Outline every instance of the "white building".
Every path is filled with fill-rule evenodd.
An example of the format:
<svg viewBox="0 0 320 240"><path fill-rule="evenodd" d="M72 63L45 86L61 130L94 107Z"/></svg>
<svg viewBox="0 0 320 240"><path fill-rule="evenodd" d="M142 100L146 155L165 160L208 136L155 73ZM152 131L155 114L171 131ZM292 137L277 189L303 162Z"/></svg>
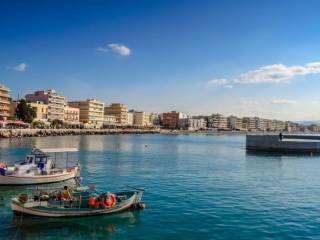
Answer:
<svg viewBox="0 0 320 240"><path fill-rule="evenodd" d="M66 103L65 97L62 96L58 94L55 90L51 89L52 90L43 90L37 91L32 94L27 94L25 97L27 102L33 102L31 103L42 102L48 105L48 119L49 121L58 120L64 121L64 111L65 101Z"/></svg>
<svg viewBox="0 0 320 240"><path fill-rule="evenodd" d="M182 118L184 119L179 119L179 127L180 129L189 130L194 130L205 129L207 124L206 120L203 118Z"/></svg>

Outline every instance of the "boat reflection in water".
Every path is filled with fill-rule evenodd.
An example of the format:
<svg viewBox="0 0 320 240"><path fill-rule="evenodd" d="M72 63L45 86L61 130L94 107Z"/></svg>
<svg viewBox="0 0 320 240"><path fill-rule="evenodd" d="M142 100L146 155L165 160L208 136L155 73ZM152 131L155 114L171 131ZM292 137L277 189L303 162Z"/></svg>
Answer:
<svg viewBox="0 0 320 240"><path fill-rule="evenodd" d="M71 237L73 238L88 239L98 238L113 234L113 233L121 231L122 228L139 224L139 211L128 211L112 215L106 215L97 217L73 218L65 218L61 219L53 218L48 218L44 221L42 217L26 216L27 215L21 216L13 215L13 217L10 225L7 229L10 234L14 234L17 239L34 238L45 238L49 236L53 237L55 239Z"/></svg>

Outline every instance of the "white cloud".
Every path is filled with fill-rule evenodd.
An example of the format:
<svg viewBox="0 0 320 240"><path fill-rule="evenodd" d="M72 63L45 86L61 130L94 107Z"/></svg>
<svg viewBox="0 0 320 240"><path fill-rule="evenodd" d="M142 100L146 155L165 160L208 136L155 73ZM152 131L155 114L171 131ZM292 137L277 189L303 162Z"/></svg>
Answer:
<svg viewBox="0 0 320 240"><path fill-rule="evenodd" d="M15 70L21 72L25 71L27 67L27 64L23 63L21 63L19 64L13 68Z"/></svg>
<svg viewBox="0 0 320 240"><path fill-rule="evenodd" d="M314 74L320 74L320 62L312 62L305 65L300 65L288 66L281 64L276 64L263 66L257 69L246 72L233 79L228 80L224 78L224 85L231 84L231 83L236 84L248 84L271 83L288 83L293 77ZM209 84L216 80L212 80L207 83Z"/></svg>
<svg viewBox="0 0 320 240"><path fill-rule="evenodd" d="M111 51L118 54L122 56L129 56L131 53L131 49L126 46L122 44L116 43L111 43L106 46L101 46L97 48L97 51L103 52L105 53Z"/></svg>
<svg viewBox="0 0 320 240"><path fill-rule="evenodd" d="M226 79L215 79L208 81L208 84L211 85L224 85L228 84L228 80Z"/></svg>
<svg viewBox="0 0 320 240"><path fill-rule="evenodd" d="M104 53L109 52L109 49L106 47L99 47L98 46L97 51L104 52Z"/></svg>
<svg viewBox="0 0 320 240"><path fill-rule="evenodd" d="M224 88L232 89L233 87L233 85L229 84L228 84L224 86L226 87Z"/></svg>
<svg viewBox="0 0 320 240"><path fill-rule="evenodd" d="M131 53L131 49L130 49L126 46L121 44L113 43L112 44L108 44L108 45L111 49L114 52L119 54L123 56L129 56Z"/></svg>
<svg viewBox="0 0 320 240"><path fill-rule="evenodd" d="M281 105L293 105L297 103L295 100L285 99L275 99L271 101L272 104Z"/></svg>
<svg viewBox="0 0 320 240"><path fill-rule="evenodd" d="M257 101L253 100L242 99L240 102L240 105L246 108L250 108L251 107L260 105L261 104Z"/></svg>

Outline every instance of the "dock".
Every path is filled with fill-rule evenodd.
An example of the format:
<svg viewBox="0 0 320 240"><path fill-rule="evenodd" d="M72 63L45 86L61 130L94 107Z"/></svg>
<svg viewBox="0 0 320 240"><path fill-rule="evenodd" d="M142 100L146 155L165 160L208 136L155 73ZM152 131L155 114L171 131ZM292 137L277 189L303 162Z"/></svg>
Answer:
<svg viewBox="0 0 320 240"><path fill-rule="evenodd" d="M316 134L289 134L283 133L282 137L278 134L246 134L246 150L263 151L277 152L300 153L320 153L320 135Z"/></svg>

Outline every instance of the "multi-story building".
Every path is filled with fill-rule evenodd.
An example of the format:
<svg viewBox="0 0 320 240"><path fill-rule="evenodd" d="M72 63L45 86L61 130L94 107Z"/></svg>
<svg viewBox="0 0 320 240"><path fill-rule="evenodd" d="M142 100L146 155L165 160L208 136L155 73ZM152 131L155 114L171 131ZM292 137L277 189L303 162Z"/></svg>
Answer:
<svg viewBox="0 0 320 240"><path fill-rule="evenodd" d="M151 125L158 126L162 123L161 122L160 115L156 113L150 113L149 116L149 120Z"/></svg>
<svg viewBox="0 0 320 240"><path fill-rule="evenodd" d="M73 107L66 105L64 108L64 122L71 124L78 124L80 121L80 109L75 107Z"/></svg>
<svg viewBox="0 0 320 240"><path fill-rule="evenodd" d="M6 120L9 116L10 118L10 90L4 86L2 85L0 85L0 120Z"/></svg>
<svg viewBox="0 0 320 240"><path fill-rule="evenodd" d="M104 114L107 115L112 115L116 117L118 123L122 125L127 125L128 123L128 109L126 105L118 103L113 103L109 106L104 108Z"/></svg>
<svg viewBox="0 0 320 240"><path fill-rule="evenodd" d="M255 123L255 129L262 131L265 131L266 129L266 124L265 119L257 117L254 117Z"/></svg>
<svg viewBox="0 0 320 240"><path fill-rule="evenodd" d="M228 121L226 117L220 114L212 114L212 115L208 117L208 126L209 128L222 129L227 129L228 127Z"/></svg>
<svg viewBox="0 0 320 240"><path fill-rule="evenodd" d="M243 117L242 122L244 130L245 129L249 131L255 131L257 130L256 125L256 119L252 117Z"/></svg>
<svg viewBox="0 0 320 240"><path fill-rule="evenodd" d="M285 124L285 130L289 132L294 132L299 131L299 124L289 121L286 121Z"/></svg>
<svg viewBox="0 0 320 240"><path fill-rule="evenodd" d="M278 131L284 131L286 127L286 126L285 122L277 120L275 120L275 130Z"/></svg>
<svg viewBox="0 0 320 240"><path fill-rule="evenodd" d="M48 116L47 117L49 121L58 120L64 121L64 115L65 97L62 96L58 94L55 90L51 89L52 90L43 90L37 91L32 94L27 94L25 97L27 102L32 102L34 103L41 102L48 105L48 109L47 112Z"/></svg>
<svg viewBox="0 0 320 240"><path fill-rule="evenodd" d="M43 102L38 101L36 102L32 102L28 104L34 109L36 113L36 118L35 116L34 121L41 121L46 122L48 119L48 105L43 103Z"/></svg>
<svg viewBox="0 0 320 240"><path fill-rule="evenodd" d="M107 126L113 126L117 125L117 121L115 116L113 115L104 115L104 125Z"/></svg>
<svg viewBox="0 0 320 240"><path fill-rule="evenodd" d="M129 111L127 114L127 125L130 126L134 125L134 111Z"/></svg>
<svg viewBox="0 0 320 240"><path fill-rule="evenodd" d="M164 128L172 129L176 129L179 128L179 119L187 118L187 115L183 113L174 111L171 112L163 113L163 118L162 123Z"/></svg>
<svg viewBox="0 0 320 240"><path fill-rule="evenodd" d="M101 127L104 121L104 103L95 99L86 99L88 100L78 101L74 101L68 102L68 106L71 107L80 109L79 110L79 121L85 124L94 125L94 127Z"/></svg>
<svg viewBox="0 0 320 240"><path fill-rule="evenodd" d="M203 118L195 118L191 117L193 118L187 118L179 119L179 127L180 129L189 130L194 130L205 129L207 124L206 120Z"/></svg>
<svg viewBox="0 0 320 240"><path fill-rule="evenodd" d="M270 119L265 119L265 126L267 131L275 131L275 121L274 121Z"/></svg>
<svg viewBox="0 0 320 240"><path fill-rule="evenodd" d="M320 126L315 124L312 124L308 126L307 129L313 132L320 132Z"/></svg>
<svg viewBox="0 0 320 240"><path fill-rule="evenodd" d="M232 130L243 130L242 122L242 118L241 118L234 116L229 116L228 119L228 128Z"/></svg>
<svg viewBox="0 0 320 240"><path fill-rule="evenodd" d="M9 110L10 114L8 115L10 115L8 119L13 120L17 119L16 118L16 112L17 106L19 102L18 100L14 100L10 99L10 112Z"/></svg>
<svg viewBox="0 0 320 240"><path fill-rule="evenodd" d="M141 111L142 112L135 112L133 113L134 121L134 125L139 126L149 126L151 125L150 120L149 114L146 113Z"/></svg>

